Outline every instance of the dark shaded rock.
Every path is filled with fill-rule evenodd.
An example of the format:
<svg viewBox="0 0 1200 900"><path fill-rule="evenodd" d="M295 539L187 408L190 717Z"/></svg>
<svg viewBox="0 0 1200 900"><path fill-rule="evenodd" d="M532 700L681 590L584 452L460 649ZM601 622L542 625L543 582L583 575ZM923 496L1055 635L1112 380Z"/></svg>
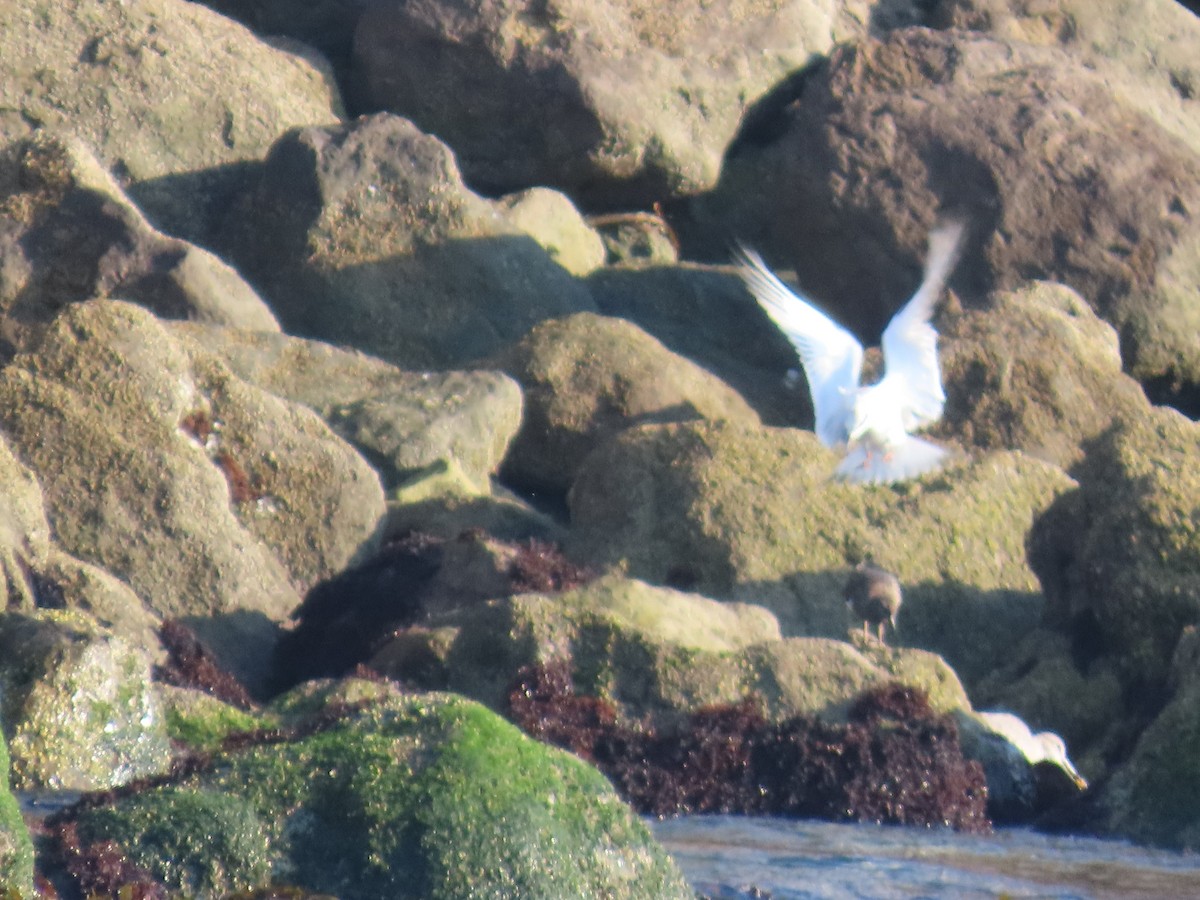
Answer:
<svg viewBox="0 0 1200 900"><path fill-rule="evenodd" d="M1200 620L1200 538L1194 526L1195 511L1200 507L1200 482L1196 462L1200 457L1200 427L1173 411L1160 409L1135 420L1118 423L1093 442L1077 470L1078 488L1063 495L1038 520L1030 536L1030 559L1047 597L1047 623L1074 636L1076 653L1084 660L1111 657L1127 690L1130 711L1150 709L1163 693L1169 662L1184 628Z"/></svg>
<svg viewBox="0 0 1200 900"><path fill-rule="evenodd" d="M755 701L697 711L677 729L660 732L651 727L632 728L618 724L612 707L600 700L574 694L571 672L554 664L524 670L510 693L510 715L528 733L569 748L597 764L640 811L658 816L686 813L749 813L950 827L968 831L990 830L984 807L986 795L982 769L962 757L954 720L934 713L923 694L893 683L863 694L852 704L845 725L798 717L770 726Z"/></svg>
<svg viewBox="0 0 1200 900"><path fill-rule="evenodd" d="M743 425L758 424L758 417L737 393L699 365L672 353L630 321L581 312L573 316L541 323L519 342L484 363L509 373L523 388L525 418L504 464L503 476L509 484L540 491L566 492L587 453L623 429L640 424L696 420L727 420Z"/></svg>
<svg viewBox="0 0 1200 900"><path fill-rule="evenodd" d="M1172 663L1171 679L1173 694L1159 715L1140 736L1128 762L1105 787L1101 800L1104 810L1104 824L1109 830L1133 840L1183 849L1195 848L1200 838L1200 788L1194 775L1200 762L1200 643L1196 627L1188 626L1180 639Z"/></svg>
<svg viewBox="0 0 1200 900"><path fill-rule="evenodd" d="M109 296L134 301L165 318L189 319L262 330L279 330L271 311L238 274L206 250L156 231L80 141L40 131L35 137L13 143L0 154L0 210L6 212L0 230L0 331L4 356L32 347L51 319L69 303Z"/></svg>
<svg viewBox="0 0 1200 900"><path fill-rule="evenodd" d="M502 542L479 532L464 532L451 541L419 533L390 542L372 559L316 586L295 613L296 627L282 637L277 648L277 677L283 687L307 678L343 675L360 663L371 663L373 654L397 634L404 639L405 629L451 610L474 605L491 598L533 591L557 592L574 587L593 578L594 574L566 559L556 546L533 538L519 543ZM417 677L406 670L401 674L407 681Z"/></svg>
<svg viewBox="0 0 1200 900"><path fill-rule="evenodd" d="M165 621L160 630L160 637L167 652L168 658L165 664L155 667L154 674L159 681L180 687L186 687L202 691L241 709L250 709L255 705L243 685L216 663L211 654L187 627L178 621Z"/></svg>
<svg viewBox="0 0 1200 900"><path fill-rule="evenodd" d="M542 319L593 308L586 289L560 267L534 238L509 222L502 207L468 190L463 184L449 147L397 116L377 115L333 128L300 129L284 135L269 152L260 181L240 199L222 236L223 248L271 302L287 331L355 347L409 369L446 368L490 353L521 336Z"/></svg>
<svg viewBox="0 0 1200 900"><path fill-rule="evenodd" d="M717 189L693 209L714 255L735 235L780 259L794 262L802 287L861 335L877 335L917 282L916 264L926 232L941 208L964 209L975 227L953 287L971 298L995 288L1011 290L1031 278L1059 281L1074 288L1120 333L1126 368L1141 381L1164 379L1185 385L1200 382L1200 313L1194 301L1195 272L1200 264L1200 155L1109 88L1105 80L1059 50L967 33L905 29L878 40L842 45L801 84L772 131L747 136L740 153L731 157Z"/></svg>
<svg viewBox="0 0 1200 900"><path fill-rule="evenodd" d="M704 190L716 181L722 154L752 99L841 40L865 33L868 3L830 3L798 0L782 3L692 3L667 9L654 2L615 0L604 4L559 0L547 4L445 1L420 4L389 2L373 4L359 20L354 56L371 106L407 116L456 148L469 181L495 193L541 184L567 189L591 206L648 208L653 200Z"/></svg>

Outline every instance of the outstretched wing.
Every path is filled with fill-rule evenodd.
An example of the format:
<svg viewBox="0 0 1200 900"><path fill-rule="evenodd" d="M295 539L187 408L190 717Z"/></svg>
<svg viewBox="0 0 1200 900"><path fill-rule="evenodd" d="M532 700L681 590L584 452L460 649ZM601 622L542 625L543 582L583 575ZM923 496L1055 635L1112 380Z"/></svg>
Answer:
<svg viewBox="0 0 1200 900"><path fill-rule="evenodd" d="M941 224L931 234L922 283L907 304L895 314L883 334L882 347L885 363L884 381L901 383L887 386L904 399L901 411L905 429L910 432L937 421L941 416L945 400L937 354L937 334L929 321L959 254L966 223L956 219Z"/></svg>
<svg viewBox="0 0 1200 900"><path fill-rule="evenodd" d="M791 290L770 271L756 252L740 245L734 256L739 274L760 305L794 346L804 367L814 407L817 437L827 446L837 446L846 443L851 425L854 396L859 384L863 349L853 335Z"/></svg>

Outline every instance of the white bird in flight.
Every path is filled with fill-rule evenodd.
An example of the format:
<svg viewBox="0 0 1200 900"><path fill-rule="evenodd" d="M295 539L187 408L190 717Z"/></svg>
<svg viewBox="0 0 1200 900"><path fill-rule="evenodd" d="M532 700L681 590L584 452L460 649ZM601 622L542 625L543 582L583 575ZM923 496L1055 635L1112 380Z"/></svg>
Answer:
<svg viewBox="0 0 1200 900"><path fill-rule="evenodd" d="M957 219L944 222L931 233L922 283L907 304L894 315L881 337L885 374L875 385L860 385L863 349L857 338L806 300L795 293L768 269L758 254L742 245L735 260L738 272L755 298L796 349L807 377L814 408L816 435L828 447L847 447L847 453L835 472L840 479L866 483L888 483L913 478L941 467L947 450L911 434L940 420L945 402L937 353L937 333L929 322L946 281L957 260L965 224Z"/></svg>

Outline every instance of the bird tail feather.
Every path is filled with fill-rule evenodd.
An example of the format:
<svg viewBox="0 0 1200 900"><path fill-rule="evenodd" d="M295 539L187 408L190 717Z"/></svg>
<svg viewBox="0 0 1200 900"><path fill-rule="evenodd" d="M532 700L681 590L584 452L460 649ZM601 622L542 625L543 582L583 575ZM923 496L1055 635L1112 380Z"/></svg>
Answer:
<svg viewBox="0 0 1200 900"><path fill-rule="evenodd" d="M886 484L913 478L937 470L944 465L949 454L946 449L930 442L910 435L903 441L885 450L865 442L853 445L836 470L835 476L841 480L867 484Z"/></svg>

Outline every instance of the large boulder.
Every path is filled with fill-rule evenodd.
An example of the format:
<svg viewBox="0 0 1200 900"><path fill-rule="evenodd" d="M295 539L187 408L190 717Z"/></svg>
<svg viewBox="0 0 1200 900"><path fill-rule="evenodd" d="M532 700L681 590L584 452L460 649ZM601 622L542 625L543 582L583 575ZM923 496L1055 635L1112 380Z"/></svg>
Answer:
<svg viewBox="0 0 1200 900"><path fill-rule="evenodd" d="M1106 656L1115 666L1132 699L1161 691L1170 660L1184 628L1200 620L1200 538L1193 522L1200 500L1200 426L1172 410L1158 409L1154 413L1116 424L1093 442L1077 470L1078 487L1059 498L1041 518L1030 536L1030 559L1047 595L1047 623L1076 637L1076 654L1087 662Z"/></svg>
<svg viewBox="0 0 1200 900"><path fill-rule="evenodd" d="M704 190L716 182L724 153L751 104L776 83L843 40L866 34L870 3L791 0L784 2L658 4L641 0L616 0L602 4L565 0L550 3L436 0L421 4L386 2L373 4L359 20L355 41L355 59L368 104L404 115L456 147L469 181L495 192L546 184L565 189L591 205L648 207L655 200Z"/></svg>
<svg viewBox="0 0 1200 900"><path fill-rule="evenodd" d="M224 662L253 683L261 683L275 628L299 603L300 593L372 549L384 510L382 489L373 470L310 411L277 398L241 381L197 345L174 339L148 312L124 302L96 301L72 306L53 322L38 350L21 355L0 374L0 417L12 447L41 480L48 520L62 548L124 580L157 616L190 619Z"/></svg>
<svg viewBox="0 0 1200 900"><path fill-rule="evenodd" d="M1125 100L1149 113L1161 124L1200 149L1200 95L1200 22L1193 6L1173 0L1063 0L1050 4L1033 4L1019 0L938 0L929 11L928 24L941 28L971 28L1003 38L1028 43L1058 46L1087 65L1105 73L1113 90Z"/></svg>
<svg viewBox="0 0 1200 900"><path fill-rule="evenodd" d="M147 220L80 140L43 131L28 139L15 142L0 152L0 206L6 213L0 226L0 309L6 353L32 346L48 322L67 304L99 297L119 297L136 302L166 318L181 318L261 330L279 330L273 314L251 288L231 268L204 249L158 232Z"/></svg>
<svg viewBox="0 0 1200 900"><path fill-rule="evenodd" d="M209 210L222 207L230 189L242 176L239 164L259 160L274 139L287 128L336 121L341 104L329 74L299 46L286 47L264 43L244 27L197 4L175 0L135 0L119 4L68 0L60 3L25 3L10 9L0 41L0 143L27 136L36 129L67 129L76 133L131 184L135 199L156 223L179 236L195 240L205 234Z"/></svg>
<svg viewBox="0 0 1200 900"><path fill-rule="evenodd" d="M572 528L566 549L581 561L600 567L618 565L651 582L681 585L715 597L764 604L778 615L785 634L844 637L852 623L841 592L852 565L867 558L897 573L906 592L898 623L900 642L940 652L969 683L998 663L1009 647L1038 623L1042 604L1036 580L1025 559L1025 537L1035 517L1073 484L1060 470L1012 451L986 455L926 479L891 487L864 487L831 480L837 457L808 432L702 423L630 429L592 452L570 492Z"/></svg>
<svg viewBox="0 0 1200 900"><path fill-rule="evenodd" d="M211 896L287 883L309 892L356 900L442 896L582 896L683 898L692 896L679 871L601 774L571 755L535 742L478 704L447 695L406 695L378 684L370 695L347 705L353 684L306 688L306 695L280 701L289 720L274 739L217 753L197 770L170 783L67 814L84 848L110 841L142 875L169 892Z"/></svg>
<svg viewBox="0 0 1200 900"><path fill-rule="evenodd" d="M353 346L409 369L445 368L485 355L518 338L541 319L594 308L585 288L554 260L540 243L507 218L506 208L467 189L449 147L406 120L382 113L338 127L301 129L286 134L272 147L259 182L238 200L222 236L223 248L267 297L288 332Z"/></svg>
<svg viewBox="0 0 1200 900"><path fill-rule="evenodd" d="M952 435L964 444L981 450L1016 449L1066 469L1081 460L1084 446L1119 418L1147 414L1150 408L1139 385L1122 372L1117 336L1071 288L1051 283L1034 283L1020 289L995 293L985 309L971 309L942 317L940 324L940 360L947 397L943 421L936 427L936 434Z"/></svg>
<svg viewBox="0 0 1200 900"><path fill-rule="evenodd" d="M1061 50L968 32L904 29L880 39L841 46L799 86L792 104L730 159L719 186L692 210L715 250L736 235L768 251L773 259L794 262L801 283L812 296L830 302L846 324L863 334L877 334L915 286L926 235L941 207L965 209L973 225L964 261L952 283L973 299L989 289L1013 289L1031 278L1059 281L1073 287L1120 333L1125 366L1137 379L1160 386L1200 384L1200 304L1196 304L1195 273L1200 267L1200 154L1110 89L1106 80Z"/></svg>
<svg viewBox="0 0 1200 900"><path fill-rule="evenodd" d="M505 465L505 480L533 489L566 492L585 456L599 443L628 427L646 423L696 420L727 420L744 425L758 424L758 416L735 391L698 365L671 352L637 326L621 319L583 313L541 323L516 344L485 362L513 376L524 390L525 416Z"/></svg>
<svg viewBox="0 0 1200 900"><path fill-rule="evenodd" d="M239 377L278 396L311 408L336 432L371 459L389 485L395 485L444 465L456 465L472 483L484 490L505 456L522 418L522 394L514 380L492 371L409 372L359 352L285 335L182 323L171 327L197 341L221 358Z"/></svg>
<svg viewBox="0 0 1200 900"><path fill-rule="evenodd" d="M444 685L507 713L513 687L533 669L567 668L576 693L612 704L621 722L672 725L705 708L736 706L752 696L774 722L805 715L842 720L852 700L863 691L899 681L923 691L939 711L970 708L961 684L946 664L931 653L913 649L895 650L865 642L857 646L824 638L782 638L776 618L765 608L751 604L725 603L613 574L565 592L521 594L450 611L380 647L370 665L402 680L419 680L421 668L445 678ZM431 657L440 660L436 669L427 666Z"/></svg>
<svg viewBox="0 0 1200 900"><path fill-rule="evenodd" d="M1163 845L1178 849L1195 847L1200 837L1200 755L1200 637L1193 625L1184 635L1173 661L1171 699L1141 735L1129 760L1105 787L1102 801L1106 816L1104 825L1115 833L1132 840Z"/></svg>

